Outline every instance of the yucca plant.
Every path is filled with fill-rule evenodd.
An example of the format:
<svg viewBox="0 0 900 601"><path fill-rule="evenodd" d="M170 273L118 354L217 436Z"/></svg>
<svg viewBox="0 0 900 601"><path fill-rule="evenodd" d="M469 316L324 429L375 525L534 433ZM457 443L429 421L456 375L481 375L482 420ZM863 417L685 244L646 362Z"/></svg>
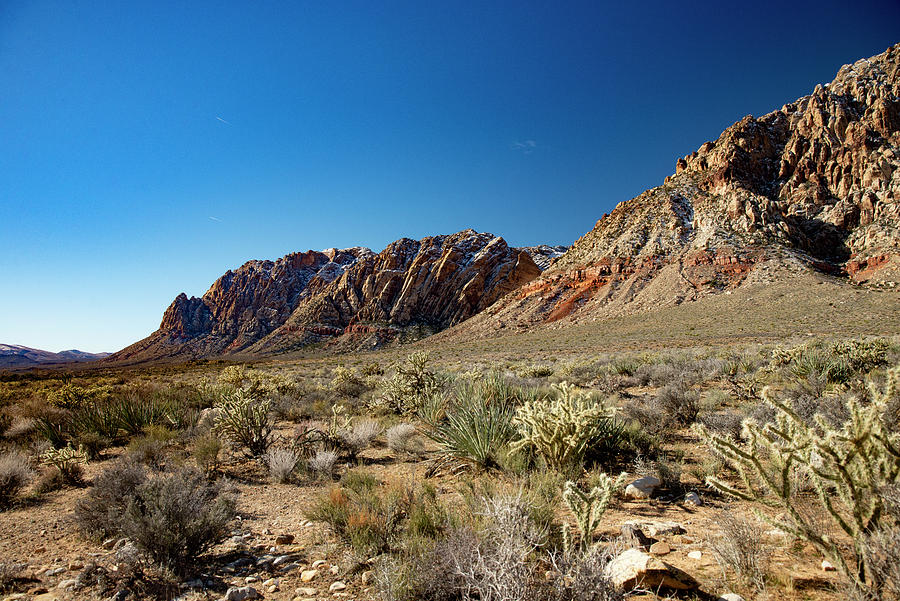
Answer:
<svg viewBox="0 0 900 601"><path fill-rule="evenodd" d="M130 394L114 401L113 406L121 429L129 436L140 435L148 425L165 425L167 420L166 412L161 406L149 399L144 399L135 394Z"/></svg>
<svg viewBox="0 0 900 601"><path fill-rule="evenodd" d="M115 405L108 402L96 402L81 407L74 412L71 419L71 429L79 435L92 434L109 439L114 439L119 435L120 423L119 416Z"/></svg>
<svg viewBox="0 0 900 601"><path fill-rule="evenodd" d="M513 410L507 404L488 402L477 395L472 397L459 399L446 413L445 417L426 432L427 436L439 444L443 452L452 457L469 461L483 470L498 466L498 461L515 435L515 429L512 424Z"/></svg>

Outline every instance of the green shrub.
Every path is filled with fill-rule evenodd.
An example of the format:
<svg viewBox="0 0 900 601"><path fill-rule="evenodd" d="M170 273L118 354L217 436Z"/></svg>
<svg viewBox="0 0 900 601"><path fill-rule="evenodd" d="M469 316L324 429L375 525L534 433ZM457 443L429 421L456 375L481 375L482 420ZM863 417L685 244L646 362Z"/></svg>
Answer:
<svg viewBox="0 0 900 601"><path fill-rule="evenodd" d="M207 475L218 467L219 457L222 447L221 441L216 435L208 434L195 438L193 444L193 456L199 466Z"/></svg>
<svg viewBox="0 0 900 601"><path fill-rule="evenodd" d="M185 468L173 474L152 479L138 486L122 518L120 531L155 562L174 571L182 571L208 549L226 538L229 532L229 524L235 515L235 499L231 494L223 494L223 485L208 481L200 471Z"/></svg>
<svg viewBox="0 0 900 601"><path fill-rule="evenodd" d="M699 414L700 409L699 400L699 394L681 382L666 385L657 392L655 402L656 408L662 412L665 417L679 425L685 426L695 422Z"/></svg>
<svg viewBox="0 0 900 601"><path fill-rule="evenodd" d="M166 454L166 449L176 437L175 433L163 426L146 426L144 435L133 438L128 446L128 456L134 460L154 468L161 468Z"/></svg>
<svg viewBox="0 0 900 601"><path fill-rule="evenodd" d="M589 395L576 390L574 386L563 383L556 386L557 394L555 398L541 399L527 402L517 409L512 421L518 429L519 440L513 443L511 450L532 448L554 469L566 470L582 464L585 455L592 445L609 444L610 439L617 440L621 433L621 425L614 418L615 410L594 399Z"/></svg>
<svg viewBox="0 0 900 601"><path fill-rule="evenodd" d="M321 497L308 514L309 519L327 522L361 557L369 557L390 550L392 542L399 536L404 521L414 500L409 491L402 487L385 487L375 485L373 480L359 478L348 481L348 485L332 488L325 496Z"/></svg>

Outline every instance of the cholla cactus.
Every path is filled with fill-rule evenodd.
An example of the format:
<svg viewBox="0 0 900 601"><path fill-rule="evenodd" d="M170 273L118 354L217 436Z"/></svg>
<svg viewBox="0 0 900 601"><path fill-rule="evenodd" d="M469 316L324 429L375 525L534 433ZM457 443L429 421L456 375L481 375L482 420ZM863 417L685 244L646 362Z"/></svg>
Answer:
<svg viewBox="0 0 900 601"><path fill-rule="evenodd" d="M85 453L79 449L77 450L70 444L61 449L50 449L41 454L41 463L45 465L56 467L66 482L75 482L79 480L80 476L80 465L86 463L87 459Z"/></svg>
<svg viewBox="0 0 900 601"><path fill-rule="evenodd" d="M343 439L343 435L350 430L351 421L350 417L346 415L346 408L342 405L333 404L332 407L332 418L328 425L327 429L322 432L322 440L325 450L338 451L344 447Z"/></svg>
<svg viewBox="0 0 900 601"><path fill-rule="evenodd" d="M574 516L580 533L579 549L584 552L589 548L592 534L599 525L601 517L605 513L614 492L622 487L626 474L622 473L615 480L603 472L599 477L599 484L587 492L581 490L574 481L566 481L563 490L563 500ZM576 549L569 532L568 525L563 526L563 547L569 554Z"/></svg>
<svg viewBox="0 0 900 601"><path fill-rule="evenodd" d="M618 430L614 420L615 409L593 399L588 395L578 391L576 387L564 382L555 386L558 392L555 398L544 398L527 401L517 410L513 420L519 431L520 439L511 446L512 451L532 447L543 457L551 468L564 469L580 464L590 445L610 436L614 436Z"/></svg>
<svg viewBox="0 0 900 601"><path fill-rule="evenodd" d="M852 369L859 371L865 371L887 363L887 354L891 346L887 340L880 338L870 340L855 339L834 343L831 347L832 355L845 357Z"/></svg>
<svg viewBox="0 0 900 601"><path fill-rule="evenodd" d="M259 400L252 394L242 389L238 389L223 395L215 406L218 410L213 431L223 435L237 445L244 448L251 456L260 456L266 453L272 441L272 421L270 417L271 402L267 400Z"/></svg>
<svg viewBox="0 0 900 601"><path fill-rule="evenodd" d="M427 352L419 352L409 355L404 363L395 364L395 372L392 377L383 379L382 384L382 394L371 403L376 408L385 408L395 413L402 414L410 414L416 411L423 401L435 395L442 388L443 383L436 373L428 368L429 356Z"/></svg>
<svg viewBox="0 0 900 601"><path fill-rule="evenodd" d="M889 371L886 386L882 391L870 384L871 403L865 405L852 398L846 402L850 418L838 430L818 415L815 426L805 423L786 402L780 400L768 389L763 390L763 397L777 412L775 424L760 425L750 419L744 422L745 445L712 433L699 425L698 430L707 443L736 467L743 483L743 488L737 488L711 477L708 483L726 494L780 508L787 514L787 519L771 519L760 512L760 516L782 529L810 542L858 588L878 591L880 586L865 564L864 536L879 528L885 508L885 501L880 491L886 486L900 481L900 434L887 429L883 414L889 400L900 391L900 366ZM818 501L836 525L854 541L854 564L849 566L838 544L797 507L795 495L796 474L798 470L809 478L817 494Z"/></svg>

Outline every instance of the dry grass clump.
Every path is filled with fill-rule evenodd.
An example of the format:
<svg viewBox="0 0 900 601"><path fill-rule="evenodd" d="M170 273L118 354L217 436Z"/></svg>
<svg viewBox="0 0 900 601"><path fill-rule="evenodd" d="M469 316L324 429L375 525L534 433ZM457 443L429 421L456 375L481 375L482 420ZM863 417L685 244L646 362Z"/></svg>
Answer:
<svg viewBox="0 0 900 601"><path fill-rule="evenodd" d="M412 423L400 423L391 427L386 431L385 436L388 447L395 452L404 453L415 455L420 454L424 449L423 443L417 433L417 429Z"/></svg>
<svg viewBox="0 0 900 601"><path fill-rule="evenodd" d="M338 453L330 450L320 450L313 456L307 462L309 469L323 479L332 479L335 467L338 457Z"/></svg>
<svg viewBox="0 0 900 601"><path fill-rule="evenodd" d="M765 542L765 532L759 523L724 511L718 521L721 531L720 535L709 540L708 544L722 567L731 569L743 583L760 591L764 589L769 563L773 548Z"/></svg>
<svg viewBox="0 0 900 601"><path fill-rule="evenodd" d="M383 430L378 421L373 419L364 419L359 421L348 430L343 431L340 435L341 439L342 447L352 458L356 457L359 453L370 447L375 439Z"/></svg>
<svg viewBox="0 0 900 601"><path fill-rule="evenodd" d="M282 484L289 483L293 478L298 468L302 462L302 458L294 449L280 447L270 448L266 455L265 460L269 470L269 475L273 481Z"/></svg>

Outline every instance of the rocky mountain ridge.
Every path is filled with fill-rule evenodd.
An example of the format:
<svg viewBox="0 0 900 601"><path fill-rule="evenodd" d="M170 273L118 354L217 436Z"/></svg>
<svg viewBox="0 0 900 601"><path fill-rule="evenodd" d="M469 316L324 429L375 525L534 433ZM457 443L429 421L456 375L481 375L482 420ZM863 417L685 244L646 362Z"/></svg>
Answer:
<svg viewBox="0 0 900 601"><path fill-rule="evenodd" d="M713 140L676 162L675 171L663 184L617 206L538 277L457 330L464 335L481 334L510 326L524 328L566 320L597 319L685 302L806 269L850 277L855 281L897 280L900 269L900 44L879 55L842 67L831 83L817 86L813 93L759 118L745 116Z"/></svg>
<svg viewBox="0 0 900 601"><path fill-rule="evenodd" d="M237 354L268 354L296 349L312 343L350 337L360 344L363 339L377 345L408 333L421 337L467 319L509 292L540 275L541 265L548 266L565 248L544 246L522 249L512 248L500 237L467 229L456 234L427 237L417 241L406 238L395 241L378 254L365 247L293 253L274 261L250 261L220 277L200 299L180 294L165 312L159 329L148 337L114 354L109 361L140 361L174 357L203 357Z"/></svg>

